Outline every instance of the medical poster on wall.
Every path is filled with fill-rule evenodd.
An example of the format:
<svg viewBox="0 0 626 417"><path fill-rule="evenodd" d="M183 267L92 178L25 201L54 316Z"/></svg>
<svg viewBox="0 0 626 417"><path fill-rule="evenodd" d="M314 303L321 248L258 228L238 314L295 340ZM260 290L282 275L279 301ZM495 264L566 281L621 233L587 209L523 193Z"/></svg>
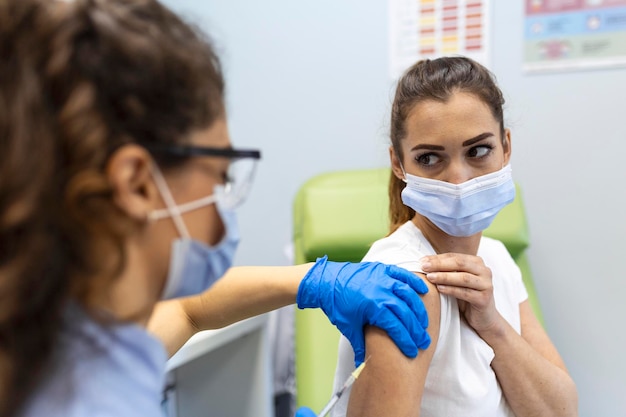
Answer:
<svg viewBox="0 0 626 417"><path fill-rule="evenodd" d="M443 56L458 55L468 56L489 67L490 51L490 0L389 0L389 19L390 73L392 79L397 79L407 68L420 59L432 59Z"/></svg>
<svg viewBox="0 0 626 417"><path fill-rule="evenodd" d="M626 66L626 0L526 0L524 39L524 70L528 72L538 72L622 66Z"/></svg>

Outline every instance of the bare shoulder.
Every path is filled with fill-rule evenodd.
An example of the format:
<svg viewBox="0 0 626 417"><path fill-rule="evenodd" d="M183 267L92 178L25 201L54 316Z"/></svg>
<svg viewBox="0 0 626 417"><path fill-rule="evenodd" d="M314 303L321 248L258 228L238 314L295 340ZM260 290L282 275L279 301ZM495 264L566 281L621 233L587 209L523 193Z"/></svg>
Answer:
<svg viewBox="0 0 626 417"><path fill-rule="evenodd" d="M431 345L424 352L420 351L418 357L429 356L427 353L435 350L440 330L441 305L439 292L436 286L426 279L425 274L418 272L414 273L421 278L428 288L428 292L420 296L427 312L429 325L427 330L431 340ZM369 354L376 350L384 350L386 356L394 352L399 354L398 359L402 362L406 359L394 343L387 335L385 331L374 327L366 328L366 345Z"/></svg>
<svg viewBox="0 0 626 417"><path fill-rule="evenodd" d="M414 273L421 278L428 288L429 292L421 296L428 313L429 319L429 333L432 339L433 337L438 338L439 333L440 319L441 314L440 295L436 286L427 279L424 273L418 272Z"/></svg>
<svg viewBox="0 0 626 417"><path fill-rule="evenodd" d="M431 338L431 344L427 349L419 351L416 358L408 358L400 351L384 330L374 327L367 327L365 332L367 365L360 377L353 387L348 408L348 416L412 415L420 409L421 399L428 370L437 345L439 335L440 307L440 298L436 287L429 282L422 273L417 273L424 281L429 288L429 292L421 296L429 317L429 323L428 332ZM387 395L393 391L393 395Z"/></svg>

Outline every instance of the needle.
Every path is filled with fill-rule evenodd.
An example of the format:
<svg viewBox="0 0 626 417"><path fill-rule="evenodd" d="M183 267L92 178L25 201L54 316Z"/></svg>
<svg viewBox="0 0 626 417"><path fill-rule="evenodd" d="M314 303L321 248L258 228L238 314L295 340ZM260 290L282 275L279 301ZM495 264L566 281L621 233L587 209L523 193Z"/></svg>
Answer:
<svg viewBox="0 0 626 417"><path fill-rule="evenodd" d="M335 405L340 398L347 389L353 384L360 374L364 368L369 357L360 366L356 368L345 382L341 388L332 396L330 400L324 408L321 413L319 413L317 417L323 417L327 415Z"/></svg>

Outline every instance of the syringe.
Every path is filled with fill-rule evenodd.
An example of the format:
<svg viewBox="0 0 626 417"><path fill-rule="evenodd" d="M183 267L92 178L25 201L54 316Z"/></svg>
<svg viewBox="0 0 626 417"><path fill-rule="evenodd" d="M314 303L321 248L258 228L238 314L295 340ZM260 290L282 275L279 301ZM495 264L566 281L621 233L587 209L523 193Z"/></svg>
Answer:
<svg viewBox="0 0 626 417"><path fill-rule="evenodd" d="M353 384L360 374L364 368L366 364L367 360L360 365L360 366L356 368L345 382L341 388L332 396L330 400L324 408L318 415L317 417L325 417L331 410L346 390Z"/></svg>

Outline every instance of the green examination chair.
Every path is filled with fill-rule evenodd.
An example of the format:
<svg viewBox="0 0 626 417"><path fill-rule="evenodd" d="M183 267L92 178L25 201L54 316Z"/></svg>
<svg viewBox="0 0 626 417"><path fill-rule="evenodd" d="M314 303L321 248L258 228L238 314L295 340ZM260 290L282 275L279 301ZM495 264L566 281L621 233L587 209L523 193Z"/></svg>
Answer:
<svg viewBox="0 0 626 417"><path fill-rule="evenodd" d="M366 253L372 243L388 234L388 199L387 190L390 172L388 168L346 171L321 174L307 181L298 191L293 206L295 261L299 264L313 261L327 253L329 260L359 262ZM295 320L295 365L297 396L297 404L311 407L317 414L331 397L332 385L337 358L337 350L340 333L328 320L321 310L314 309L297 310ZM525 251L529 243L527 226L521 193L518 186L516 200L502 210L484 234L503 242L522 271L530 302L539 320L543 321Z"/></svg>

